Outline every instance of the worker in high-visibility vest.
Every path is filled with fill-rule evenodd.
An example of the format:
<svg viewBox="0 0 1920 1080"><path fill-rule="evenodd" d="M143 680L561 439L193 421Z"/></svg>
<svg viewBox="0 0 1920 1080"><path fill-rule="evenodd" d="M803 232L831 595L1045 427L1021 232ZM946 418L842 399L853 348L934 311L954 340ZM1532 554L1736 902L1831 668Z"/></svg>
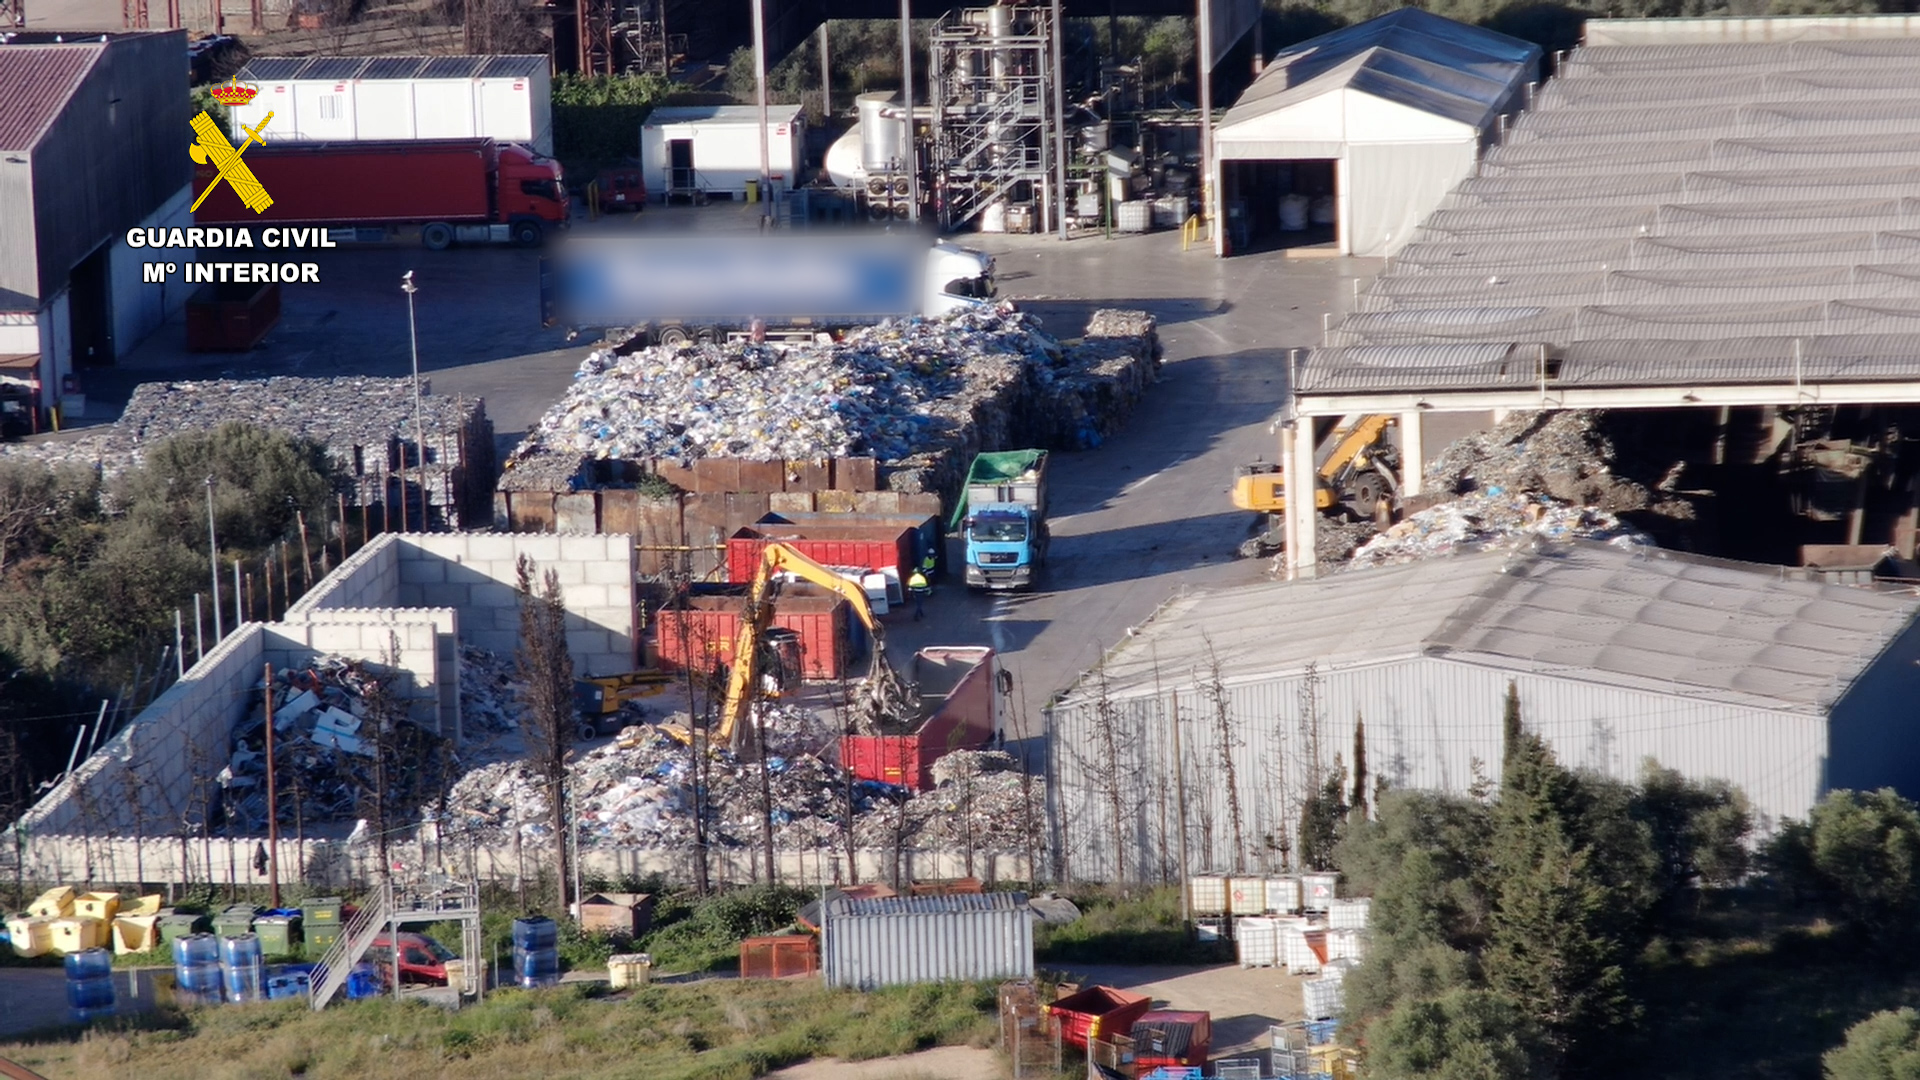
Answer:
<svg viewBox="0 0 1920 1080"><path fill-rule="evenodd" d="M919 622L924 616L924 604L932 589L931 582L923 570L916 568L910 575L907 582L907 589L914 601L913 619Z"/></svg>

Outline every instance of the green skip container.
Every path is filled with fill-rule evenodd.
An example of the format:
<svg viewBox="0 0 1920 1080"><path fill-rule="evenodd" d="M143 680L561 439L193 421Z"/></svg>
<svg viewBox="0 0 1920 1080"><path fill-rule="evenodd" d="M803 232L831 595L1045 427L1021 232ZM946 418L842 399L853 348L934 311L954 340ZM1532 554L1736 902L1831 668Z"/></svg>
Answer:
<svg viewBox="0 0 1920 1080"><path fill-rule="evenodd" d="M213 919L214 931L219 937L237 937L252 933L256 910L250 905L234 905L224 910Z"/></svg>
<svg viewBox="0 0 1920 1080"><path fill-rule="evenodd" d="M269 956L292 956L300 950L301 920L297 917L282 916L264 916L254 920L253 931L260 940L263 954Z"/></svg>
<svg viewBox="0 0 1920 1080"><path fill-rule="evenodd" d="M163 944L169 945L178 938L201 932L206 929L208 922L206 915L177 913L161 915L158 926Z"/></svg>

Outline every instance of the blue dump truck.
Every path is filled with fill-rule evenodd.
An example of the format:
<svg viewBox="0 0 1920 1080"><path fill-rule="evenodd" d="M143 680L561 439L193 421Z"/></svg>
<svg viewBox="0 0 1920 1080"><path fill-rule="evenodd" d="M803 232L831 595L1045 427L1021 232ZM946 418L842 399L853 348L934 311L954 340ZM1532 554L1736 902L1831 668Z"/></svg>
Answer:
<svg viewBox="0 0 1920 1080"><path fill-rule="evenodd" d="M1029 588L1033 585L1040 566L1044 565L1050 537L1046 521L1047 499L1046 476L1048 456L1044 449L979 453L973 461L952 521L961 530L965 543L965 580L968 587L993 590Z"/></svg>
<svg viewBox="0 0 1920 1080"><path fill-rule="evenodd" d="M843 235L701 234L571 238L540 265L542 323L572 329L632 328L641 335L637 345L740 339L759 333L771 342L815 342L839 330L912 315L939 315L992 303L994 262L990 256L946 243L931 244L914 236L856 232Z"/></svg>

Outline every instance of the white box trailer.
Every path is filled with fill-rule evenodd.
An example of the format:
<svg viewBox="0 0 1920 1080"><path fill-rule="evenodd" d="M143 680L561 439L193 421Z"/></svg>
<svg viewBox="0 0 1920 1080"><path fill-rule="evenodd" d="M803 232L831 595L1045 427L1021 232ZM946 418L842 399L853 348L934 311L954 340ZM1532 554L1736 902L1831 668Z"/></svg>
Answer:
<svg viewBox="0 0 1920 1080"><path fill-rule="evenodd" d="M759 126L757 106L678 106L655 108L641 126L641 161L648 196L660 201L670 194L698 190L710 197L744 199L748 180L757 181L760 174L760 151L754 135ZM775 191L792 190L804 165L805 125L803 107L796 104L769 105L767 128L770 178Z"/></svg>
<svg viewBox="0 0 1920 1080"><path fill-rule="evenodd" d="M270 110L275 115L264 134L268 141L428 140L485 137L529 146L546 157L553 154L550 67L545 56L509 56L252 58L236 78L260 88L252 102L231 110L235 140L246 138L241 126L257 126Z"/></svg>

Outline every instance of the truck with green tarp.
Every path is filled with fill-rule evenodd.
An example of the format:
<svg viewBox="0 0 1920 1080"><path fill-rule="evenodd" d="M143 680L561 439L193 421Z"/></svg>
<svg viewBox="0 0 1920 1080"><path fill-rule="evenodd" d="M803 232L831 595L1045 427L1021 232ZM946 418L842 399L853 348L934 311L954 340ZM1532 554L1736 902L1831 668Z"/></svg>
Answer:
<svg viewBox="0 0 1920 1080"><path fill-rule="evenodd" d="M950 526L961 531L965 544L965 580L968 587L993 590L1030 588L1046 557L1049 535L1046 522L1048 453L1044 449L985 452L974 457Z"/></svg>

